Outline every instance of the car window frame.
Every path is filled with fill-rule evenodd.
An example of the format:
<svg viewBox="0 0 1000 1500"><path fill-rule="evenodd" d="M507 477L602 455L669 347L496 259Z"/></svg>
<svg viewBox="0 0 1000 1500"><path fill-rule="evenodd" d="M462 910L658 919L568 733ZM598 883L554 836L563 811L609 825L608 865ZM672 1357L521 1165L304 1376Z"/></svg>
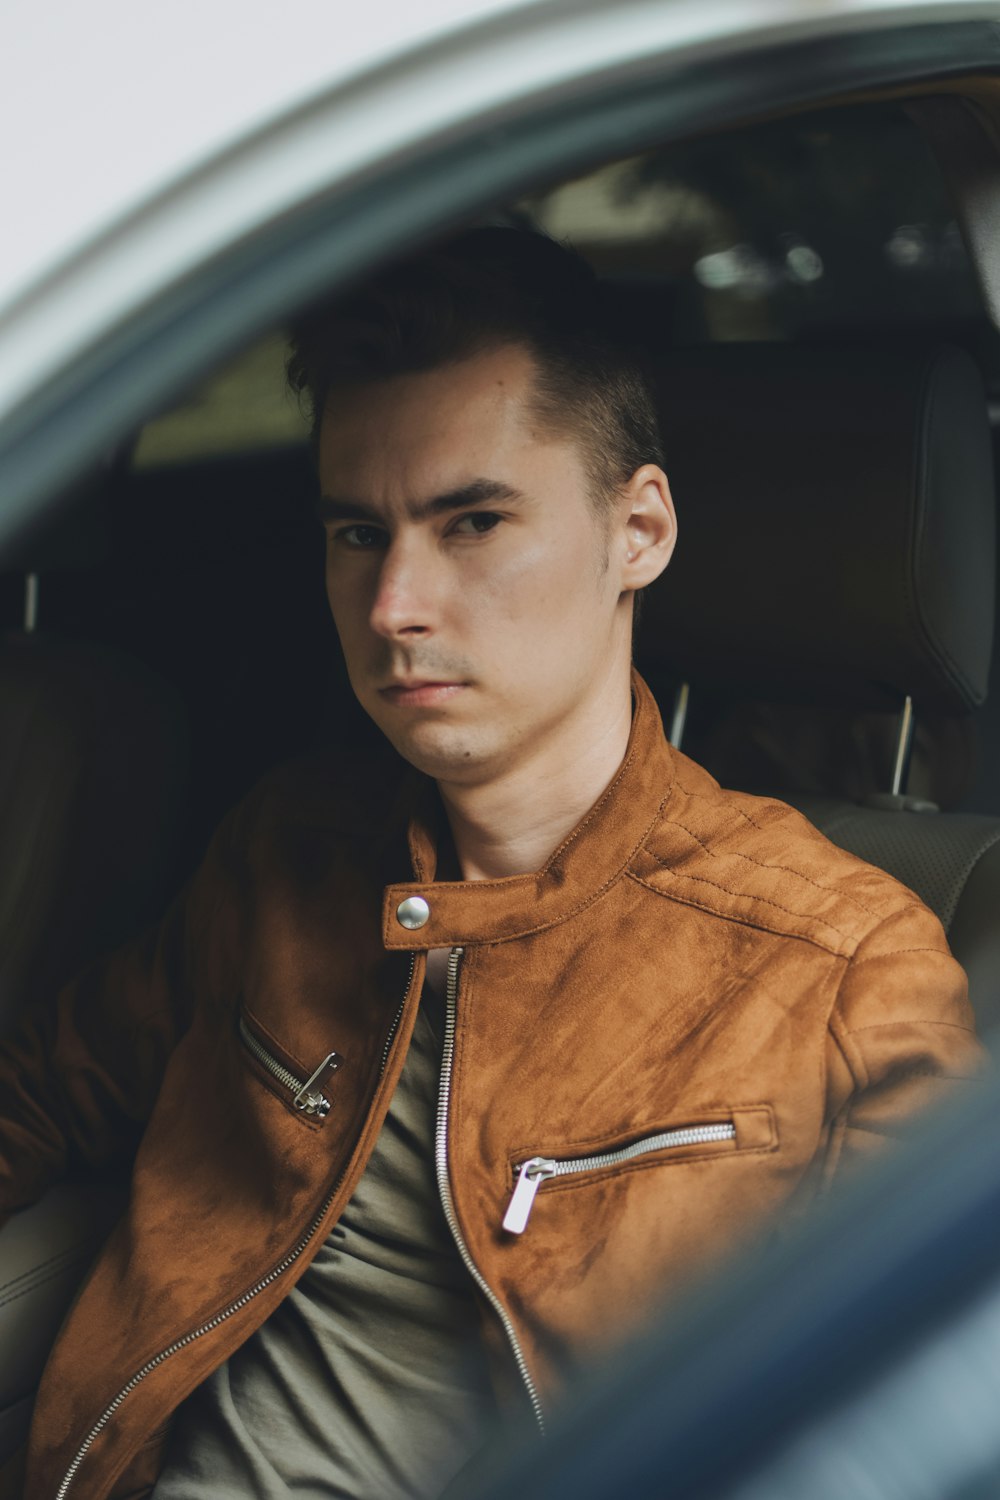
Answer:
<svg viewBox="0 0 1000 1500"><path fill-rule="evenodd" d="M506 199L567 173L694 132L731 127L739 121L836 101L859 90L882 90L942 77L981 74L986 64L1000 65L1000 29L992 22L961 20L946 23L890 26L751 48L735 29L730 50L672 73L668 58L644 79L588 77L568 97L525 101L509 120L469 120L465 134L415 142L405 161L393 160L361 181L331 182L327 191L266 223L163 289L140 312L112 328L40 389L27 389L19 405L0 419L0 561L6 534L16 537L70 482L215 366L314 297Z"/></svg>

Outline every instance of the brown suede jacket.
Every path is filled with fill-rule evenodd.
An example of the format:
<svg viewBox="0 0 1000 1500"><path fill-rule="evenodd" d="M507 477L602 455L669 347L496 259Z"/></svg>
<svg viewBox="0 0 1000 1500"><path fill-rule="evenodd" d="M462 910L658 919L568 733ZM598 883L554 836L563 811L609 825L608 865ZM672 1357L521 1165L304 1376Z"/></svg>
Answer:
<svg viewBox="0 0 1000 1500"><path fill-rule="evenodd" d="M36 1405L26 1491L31 1500L121 1500L149 1493L173 1409L268 1317L320 1246L361 1176L403 1065L430 948L452 951L437 1163L445 1210L479 1290L499 1387L547 1409L573 1373L631 1330L708 1260L744 1243L767 1216L798 1214L850 1159L862 1157L935 1096L981 1069L964 979L936 919L909 890L833 846L786 805L720 790L709 775L667 745L649 692L639 680L629 752L612 786L539 873L489 882L435 882L434 789L411 776L389 795L386 776L320 764L273 776L223 824L201 869L156 934L74 984L0 1056L0 1209L24 1206L75 1163L105 1164L140 1136L130 1202L60 1333Z"/></svg>

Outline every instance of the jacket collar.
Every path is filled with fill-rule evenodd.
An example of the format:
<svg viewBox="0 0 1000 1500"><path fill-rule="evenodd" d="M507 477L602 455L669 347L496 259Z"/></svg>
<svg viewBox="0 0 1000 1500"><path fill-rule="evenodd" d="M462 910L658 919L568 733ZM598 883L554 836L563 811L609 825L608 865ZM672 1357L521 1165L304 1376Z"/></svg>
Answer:
<svg viewBox="0 0 1000 1500"><path fill-rule="evenodd" d="M616 776L603 795L538 872L490 881L435 881L436 849L431 784L422 778L423 796L411 817L409 836L415 881L388 885L383 898L383 938L386 949L420 950L512 940L560 923L587 907L620 877L654 828L674 781L673 760L653 697L639 675L633 672L633 719L626 754ZM422 927L408 930L398 918L399 907L415 896L424 900L430 912Z"/></svg>

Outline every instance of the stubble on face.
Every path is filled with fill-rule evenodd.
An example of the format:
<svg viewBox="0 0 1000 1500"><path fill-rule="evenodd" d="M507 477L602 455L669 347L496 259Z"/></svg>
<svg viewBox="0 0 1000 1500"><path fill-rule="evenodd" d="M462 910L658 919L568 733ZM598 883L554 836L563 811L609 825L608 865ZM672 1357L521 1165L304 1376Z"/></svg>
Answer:
<svg viewBox="0 0 1000 1500"><path fill-rule="evenodd" d="M362 705L404 757L432 777L470 783L505 774L547 743L557 754L559 737L612 669L628 672L628 628L610 578L610 527L592 503L582 457L575 443L540 430L530 411L534 364L527 351L512 348L481 355L457 365L353 391L329 410L322 433L321 473L326 493L356 496L384 529L383 543L366 554L331 536L328 553L328 591L354 690ZM487 504L415 525L408 516L413 504L458 488L478 477L499 481L521 496L520 505ZM407 701L392 688L410 681L451 683L456 690L433 702ZM472 516L496 512L497 524L478 536Z"/></svg>

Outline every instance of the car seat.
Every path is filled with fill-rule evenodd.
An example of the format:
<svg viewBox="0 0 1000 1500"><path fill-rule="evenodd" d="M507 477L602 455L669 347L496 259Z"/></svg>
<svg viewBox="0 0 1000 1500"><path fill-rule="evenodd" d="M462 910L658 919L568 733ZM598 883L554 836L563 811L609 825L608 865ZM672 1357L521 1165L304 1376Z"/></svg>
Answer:
<svg viewBox="0 0 1000 1500"><path fill-rule="evenodd" d="M4 860L0 869L0 1030L9 1031L29 1004L50 1002L55 990L96 956L130 937L161 908L171 892L179 823L188 780L188 733L177 696L155 674L120 650L46 631L46 583L55 568L91 568L100 549L106 517L99 488L89 484L52 531L31 537L3 557L7 570L21 569L26 610L21 628L0 635L0 822ZM4 1231L0 1289L0 1464L15 1449L27 1428L34 1386L68 1301L122 1206L124 1184L92 1178L63 1182L39 1204L16 1216Z"/></svg>
<svg viewBox="0 0 1000 1500"><path fill-rule="evenodd" d="M899 878L936 910L969 977L972 1001L984 1034L1000 1020L1000 818L939 811L932 795L916 795L906 780L915 724L958 725L985 700L994 632L995 494L986 397L979 371L967 353L947 345L886 349L735 345L686 352L661 362L656 372L668 470L679 510L679 540L675 559L645 600L639 661L662 696L673 683L678 704L729 703L750 723L755 712L796 713L829 723L892 725L892 751L879 774L879 754L869 757L870 785L843 786L762 780L759 756L745 789L778 795L798 806L834 841ZM690 747L715 772L712 754Z"/></svg>

